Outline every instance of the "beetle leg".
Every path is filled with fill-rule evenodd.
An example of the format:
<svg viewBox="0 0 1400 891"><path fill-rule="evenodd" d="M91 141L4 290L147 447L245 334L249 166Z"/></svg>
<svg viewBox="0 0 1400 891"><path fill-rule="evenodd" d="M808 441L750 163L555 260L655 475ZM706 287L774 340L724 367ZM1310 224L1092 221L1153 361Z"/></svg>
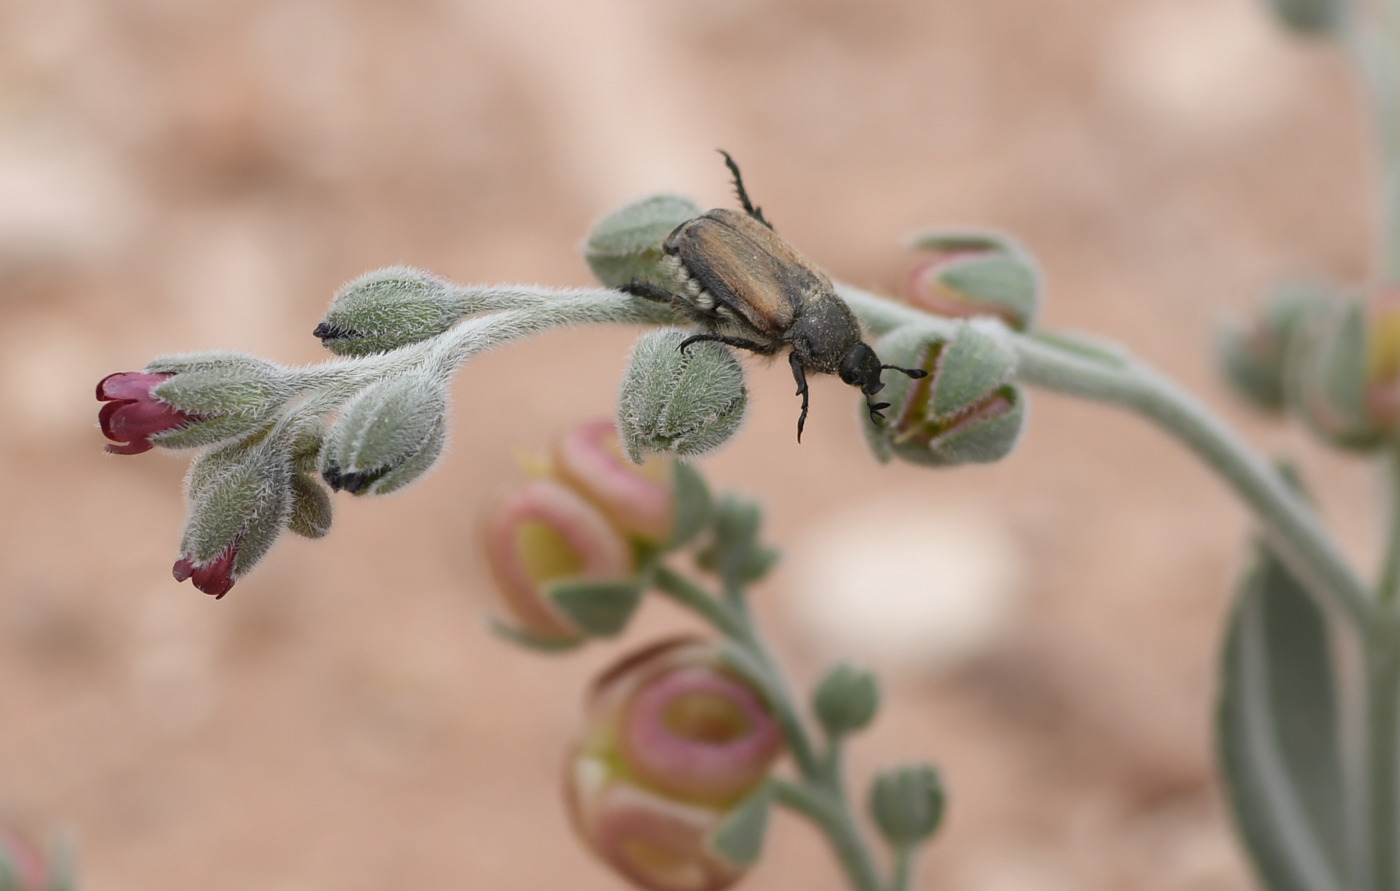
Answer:
<svg viewBox="0 0 1400 891"><path fill-rule="evenodd" d="M621 285L616 289L628 294L650 300L675 305L681 298L655 283L633 280Z"/></svg>
<svg viewBox="0 0 1400 891"><path fill-rule="evenodd" d="M890 403L886 402L878 403L872 403L867 396L867 407L869 411L872 422L878 426L882 424L884 420L884 416L881 410L890 407Z"/></svg>
<svg viewBox="0 0 1400 891"><path fill-rule="evenodd" d="M806 417L808 412L809 398L809 390L805 375L805 369L795 352L789 352L789 361L797 386L796 394L802 397L801 409L797 426L797 438L800 443Z"/></svg>
<svg viewBox="0 0 1400 891"><path fill-rule="evenodd" d="M742 181L740 172L736 164L728 153L720 148L719 152L723 155L726 165L733 175L737 195L745 212L751 217L771 230L774 228L764 217L760 208L754 206L750 200Z"/></svg>
<svg viewBox="0 0 1400 891"><path fill-rule="evenodd" d="M699 342L717 342L733 347L747 350L762 354L770 353L771 349L763 344L749 340L710 333L700 333L688 337L678 346L678 350L685 351L691 344Z"/></svg>

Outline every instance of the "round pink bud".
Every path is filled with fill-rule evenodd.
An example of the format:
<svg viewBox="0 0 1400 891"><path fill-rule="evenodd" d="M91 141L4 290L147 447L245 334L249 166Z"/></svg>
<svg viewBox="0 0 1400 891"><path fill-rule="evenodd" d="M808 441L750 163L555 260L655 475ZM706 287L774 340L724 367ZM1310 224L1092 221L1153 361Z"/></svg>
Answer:
<svg viewBox="0 0 1400 891"><path fill-rule="evenodd" d="M566 775L566 798L576 830L596 854L636 886L651 891L723 891L743 876L744 869L723 859L710 849L706 841L728 815L724 810L671 800L613 773L606 759L580 750L571 758Z"/></svg>
<svg viewBox="0 0 1400 891"><path fill-rule="evenodd" d="M485 554L503 604L522 631L546 640L558 641L577 640L584 635L547 598L549 587L559 581L622 579L634 570L630 547L620 534L596 508L558 481L543 479L533 481L504 501L488 519L484 533Z"/></svg>
<svg viewBox="0 0 1400 891"><path fill-rule="evenodd" d="M624 457L613 420L603 420L583 424L573 429L558 442L554 451L555 467L559 477L595 504L623 531L651 542L665 542L671 534L674 510L673 461L662 457L650 455L643 465L635 465Z"/></svg>
<svg viewBox="0 0 1400 891"><path fill-rule="evenodd" d="M683 801L720 807L735 804L762 781L785 744L780 730L757 691L723 665L715 646L692 640L671 640L649 648L620 663L598 680L590 702L585 749L614 761L636 783L666 796Z"/></svg>

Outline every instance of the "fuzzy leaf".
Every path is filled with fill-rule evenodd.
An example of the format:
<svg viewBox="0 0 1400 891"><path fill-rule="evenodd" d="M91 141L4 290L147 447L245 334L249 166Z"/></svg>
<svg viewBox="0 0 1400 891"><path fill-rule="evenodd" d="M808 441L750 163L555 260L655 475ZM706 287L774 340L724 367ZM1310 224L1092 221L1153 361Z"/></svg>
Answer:
<svg viewBox="0 0 1400 891"><path fill-rule="evenodd" d="M673 466L674 504L674 515L671 538L667 545L668 549L680 548L687 544L708 525L712 510L710 493L703 477L685 461L676 461Z"/></svg>
<svg viewBox="0 0 1400 891"><path fill-rule="evenodd" d="M622 631L640 603L644 589L637 579L618 581L585 581L557 582L548 587L547 597L574 626L596 637L613 637Z"/></svg>
<svg viewBox="0 0 1400 891"><path fill-rule="evenodd" d="M761 854L766 834L771 806L772 793L765 783L736 806L707 839L707 845L717 855L736 867L748 867L756 862Z"/></svg>

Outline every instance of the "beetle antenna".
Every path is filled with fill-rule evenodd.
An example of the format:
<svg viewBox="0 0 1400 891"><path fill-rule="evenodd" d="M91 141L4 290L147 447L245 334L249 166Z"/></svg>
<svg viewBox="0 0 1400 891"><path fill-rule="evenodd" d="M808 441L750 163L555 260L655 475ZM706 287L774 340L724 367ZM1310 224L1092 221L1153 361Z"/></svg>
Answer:
<svg viewBox="0 0 1400 891"><path fill-rule="evenodd" d="M760 208L753 205L744 187L739 169L736 163L728 153L722 149L718 149L719 153L724 157L726 165L733 175L735 189L741 205L747 214L771 230L773 226L765 219Z"/></svg>
<svg viewBox="0 0 1400 891"><path fill-rule="evenodd" d="M905 374L912 379L921 379L928 376L929 371L922 369L911 369L898 366L885 364L880 366L881 370L889 369L898 371Z"/></svg>

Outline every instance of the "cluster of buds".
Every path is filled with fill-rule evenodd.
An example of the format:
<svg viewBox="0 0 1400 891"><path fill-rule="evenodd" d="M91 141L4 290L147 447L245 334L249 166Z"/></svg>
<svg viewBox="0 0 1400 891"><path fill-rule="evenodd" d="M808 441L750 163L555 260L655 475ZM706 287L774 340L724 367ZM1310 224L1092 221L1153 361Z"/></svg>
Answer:
<svg viewBox="0 0 1400 891"><path fill-rule="evenodd" d="M1400 290L1379 288L1364 297L1336 296L1316 286L1294 286L1273 293L1250 323L1225 328L1220 339L1220 360L1228 381L1239 394L1263 411L1289 411L1329 444L1356 450L1371 450L1395 441L1400 423Z"/></svg>

